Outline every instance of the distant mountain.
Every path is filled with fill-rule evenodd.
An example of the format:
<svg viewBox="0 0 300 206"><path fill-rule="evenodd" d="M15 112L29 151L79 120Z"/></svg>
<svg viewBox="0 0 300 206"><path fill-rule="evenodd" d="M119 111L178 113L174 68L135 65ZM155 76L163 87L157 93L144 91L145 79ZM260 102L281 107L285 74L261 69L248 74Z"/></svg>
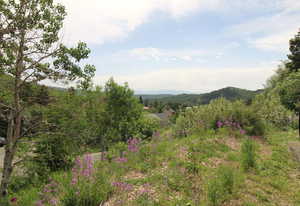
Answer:
<svg viewBox="0 0 300 206"><path fill-rule="evenodd" d="M147 95L176 95L185 93L190 94L193 92L178 90L135 90L135 92L136 96Z"/></svg>
<svg viewBox="0 0 300 206"><path fill-rule="evenodd" d="M140 96L141 96L143 100L147 100L160 99L168 97L171 97L175 95L169 94L152 94L154 95L150 94L136 94L135 96L139 97Z"/></svg>
<svg viewBox="0 0 300 206"><path fill-rule="evenodd" d="M147 97L143 97L144 99L148 98L151 101L159 101L165 103L177 103L189 105L207 104L212 100L222 97L223 97L229 100L241 100L248 101L252 99L255 95L263 91L264 90L257 90L255 91L243 89L232 87L227 87L225 88L207 93L201 94L190 94L168 95L163 96L157 95L151 95Z"/></svg>

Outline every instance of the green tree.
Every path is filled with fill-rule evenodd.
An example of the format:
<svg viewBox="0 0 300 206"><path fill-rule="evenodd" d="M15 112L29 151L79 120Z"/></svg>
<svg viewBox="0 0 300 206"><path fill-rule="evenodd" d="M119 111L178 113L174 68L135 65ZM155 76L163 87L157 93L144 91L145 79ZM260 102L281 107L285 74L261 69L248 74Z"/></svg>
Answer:
<svg viewBox="0 0 300 206"><path fill-rule="evenodd" d="M284 106L289 109L296 112L298 114L299 128L299 138L300 136L300 73L299 71L297 72L293 72L284 80L286 81L281 82L278 88L281 101Z"/></svg>
<svg viewBox="0 0 300 206"><path fill-rule="evenodd" d="M105 113L106 111L105 120L105 124L107 127L105 134L106 138L109 138L114 141L125 141L138 133L138 121L141 117L142 113L142 106L134 95L134 92L128 87L128 83L123 86L119 85L112 79L111 79L106 83L105 88L106 102L106 106Z"/></svg>
<svg viewBox="0 0 300 206"><path fill-rule="evenodd" d="M95 70L94 66L86 65L83 69L77 64L83 59L87 58L90 52L85 43L80 42L75 48L68 48L59 42L59 32L63 25L63 21L66 15L65 9L63 5L53 3L53 0L9 0L11 1L0 0L0 74L11 76L13 83L10 93L11 100L7 101L3 98L0 99L1 105L9 109L8 120L8 126L6 138L8 143L5 148L5 153L2 179L0 189L1 196L5 196L13 169L13 161L17 148L18 142L22 137L21 126L22 128L22 119L27 105L22 101L21 96L22 91L27 83L31 84L40 82L42 80L48 79L56 81L61 80L73 80L77 79L82 85L86 85L93 75Z"/></svg>
<svg viewBox="0 0 300 206"><path fill-rule="evenodd" d="M289 44L289 49L291 53L288 56L289 61L287 62L287 66L291 72L297 72L300 68L300 29L299 31L295 36L295 37L290 40Z"/></svg>
<svg viewBox="0 0 300 206"><path fill-rule="evenodd" d="M289 45L290 54L288 56L288 61L285 62L285 66L288 73L284 72L286 73L281 72L281 81L278 82L279 96L280 94L281 101L285 107L296 112L298 114L299 118L299 124L300 122L300 114L299 116L300 110L300 76L299 72L300 66L300 30L295 36L295 37L290 40ZM300 125L299 127L299 138L300 136Z"/></svg>
<svg viewBox="0 0 300 206"><path fill-rule="evenodd" d="M140 104L144 104L144 102L142 96L140 96L139 99Z"/></svg>
<svg viewBox="0 0 300 206"><path fill-rule="evenodd" d="M299 72L300 64L300 30L295 36L295 37L291 39L289 47L290 53L288 56L288 60L284 61L282 65L281 64L275 74L270 78L267 83L267 92L272 92L272 90L276 91L279 95L281 103L288 109L295 112L299 116L299 122L300 124L300 118L299 114L300 112L300 102L299 104L300 98L300 70ZM299 129L299 138L300 136L300 127Z"/></svg>

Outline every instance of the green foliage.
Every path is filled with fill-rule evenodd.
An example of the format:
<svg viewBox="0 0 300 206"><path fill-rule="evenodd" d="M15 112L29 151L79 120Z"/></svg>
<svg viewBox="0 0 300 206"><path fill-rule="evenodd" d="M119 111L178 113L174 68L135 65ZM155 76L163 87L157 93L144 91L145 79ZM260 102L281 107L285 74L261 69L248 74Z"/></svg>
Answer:
<svg viewBox="0 0 300 206"><path fill-rule="evenodd" d="M264 123L251 107L247 106L243 103L239 101L235 102L231 102L223 98L221 98L211 102L209 105L203 105L186 109L177 119L176 124L174 128L174 132L176 136L186 136L196 131L203 130L211 130L209 129L219 130L222 128L227 128L231 131L232 135L237 136L236 132L241 133L244 129L246 132L246 134L251 135L261 136L265 134L265 127ZM218 122L221 122L222 126L218 126Z"/></svg>
<svg viewBox="0 0 300 206"><path fill-rule="evenodd" d="M293 72L286 78L284 82L282 82L279 86L279 94L281 98L281 100L284 106L286 106L288 109L293 110L297 112L299 112L300 108L300 72Z"/></svg>
<svg viewBox="0 0 300 206"><path fill-rule="evenodd" d="M42 140L38 142L37 141L35 153L38 155L34 158L34 161L40 166L41 166L41 171L37 171L39 176L43 176L47 174L47 170L54 171L61 169L69 169L72 165L73 160L75 156L75 152L77 149L75 142L73 142L60 136L49 136L41 139ZM45 166L44 170L42 169L43 167L42 166Z"/></svg>
<svg viewBox="0 0 300 206"><path fill-rule="evenodd" d="M299 71L300 67L300 32L298 32L296 36L290 40L289 45L289 49L291 53L288 56L289 61L287 62L287 66L291 72L295 72Z"/></svg>
<svg viewBox="0 0 300 206"><path fill-rule="evenodd" d="M253 101L252 106L253 108L260 117L263 120L268 124L270 124L278 128L285 129L291 126L291 118L293 115L293 113L285 108L281 103L279 93L274 90L268 90L263 93L259 95L257 95Z"/></svg>
<svg viewBox="0 0 300 206"><path fill-rule="evenodd" d="M146 194L143 194L139 196L135 201L136 205L143 206L159 206L160 204L154 201Z"/></svg>
<svg viewBox="0 0 300 206"><path fill-rule="evenodd" d="M222 97L228 100L234 101L237 100L242 100L246 102L247 102L252 99L255 95L261 92L260 90L254 91L253 91L242 89L232 87L228 87L208 93L202 94L190 94L168 95L146 95L142 97L149 99L151 105L155 107L156 107L155 102L160 102L160 104L164 105L181 104L179 105L192 106L202 104L209 104L211 101Z"/></svg>
<svg viewBox="0 0 300 206"><path fill-rule="evenodd" d="M98 88L94 91L82 91L79 95L71 91L64 91L60 92L56 91L51 92L52 98L56 100L53 101L46 107L37 108L34 110L39 112L42 119L36 140L35 146L33 150L34 155L29 157L32 160L27 164L27 169L30 173L44 179L48 176L50 171L54 171L62 169L67 169L71 167L74 157L85 151L88 146L101 146L102 141L99 141L99 137L103 132L103 126L102 126L104 110L104 104L98 104L104 102L103 97L103 92Z"/></svg>
<svg viewBox="0 0 300 206"><path fill-rule="evenodd" d="M139 121L139 132L142 139L148 139L152 137L154 133L154 132L158 130L160 125L160 120L155 118L150 117L146 115L143 115Z"/></svg>
<svg viewBox="0 0 300 206"><path fill-rule="evenodd" d="M23 82L38 82L45 79L54 79L52 80L67 79L71 80L78 79L83 82L90 80L94 73L95 69L92 65L87 65L82 70L78 63L79 61L87 58L90 52L85 43L80 42L75 48L68 48L61 44L55 47L53 46L59 42L59 32L63 26L63 21L66 15L65 8L60 4L56 4L51 1L38 0L36 1L24 1L20 2L12 1L1 1L1 5L0 10L3 17L1 21L2 28L5 35L1 34L2 38L0 44L1 51L0 64L0 73L9 74L17 79L18 83L22 82L21 87L16 90L23 89ZM51 57L52 63L47 62ZM22 65L22 70L19 66Z"/></svg>
<svg viewBox="0 0 300 206"><path fill-rule="evenodd" d="M256 166L256 160L257 156L256 149L257 151L254 141L249 138L247 138L243 143L241 147L241 163L242 167L245 171L249 171L251 168L255 168Z"/></svg>
<svg viewBox="0 0 300 206"><path fill-rule="evenodd" d="M132 89L131 91L126 83L125 86L121 86L116 83L111 79L106 83L105 90L106 99L105 112L105 120L106 130L104 135L109 138L113 141L125 141L137 134L138 134L138 121L142 115L142 105L138 103L138 99L134 95Z"/></svg>
<svg viewBox="0 0 300 206"><path fill-rule="evenodd" d="M112 191L112 189L111 185L108 181L107 177L108 175L104 172L100 170L99 170L95 176L93 182L89 181L84 181L79 184L75 189L74 186L73 186L66 184L63 189L65 194L64 195L61 200L62 206L98 206L105 202L108 199L109 195Z"/></svg>
<svg viewBox="0 0 300 206"><path fill-rule="evenodd" d="M229 166L220 166L219 168L218 166L216 173L215 178L209 181L208 186L207 194L209 203L214 206L220 205L226 200L231 198L236 192L237 188L242 184L241 180L241 175L231 167Z"/></svg>
<svg viewBox="0 0 300 206"><path fill-rule="evenodd" d="M208 186L208 191L207 189L208 195L208 200L211 205L214 206L220 205L220 204L224 198L223 195L220 183L216 180L218 179L215 179L211 180Z"/></svg>
<svg viewBox="0 0 300 206"><path fill-rule="evenodd" d="M234 172L232 168L230 167L220 167L218 171L219 179L220 177L221 187L223 188L226 193L231 194L233 193L234 185Z"/></svg>

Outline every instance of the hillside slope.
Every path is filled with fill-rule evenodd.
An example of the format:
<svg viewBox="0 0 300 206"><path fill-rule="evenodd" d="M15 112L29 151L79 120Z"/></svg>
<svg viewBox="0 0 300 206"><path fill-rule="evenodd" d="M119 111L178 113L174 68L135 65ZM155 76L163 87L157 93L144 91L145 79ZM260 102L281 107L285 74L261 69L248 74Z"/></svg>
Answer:
<svg viewBox="0 0 300 206"><path fill-rule="evenodd" d="M210 133L195 135L184 138L173 138L168 130L161 134L156 136L151 142L134 142L122 157L114 156L119 154L118 150L113 149L106 160L94 162L96 178L91 180L83 178L81 184L85 185L84 195L88 195L90 189L98 188L103 202L99 205L108 206L201 206L215 205L222 206L269 206L273 205L282 206L293 206L300 205L300 193L299 164L293 157L288 147L289 143L296 140L296 131L282 132L267 135L264 139L255 139L256 149L256 167L248 171L243 170L241 148L245 138L235 138L220 134ZM64 173L53 174L53 180L60 183L60 193L54 195L59 197L72 189L72 175ZM34 205L34 201L38 200L39 194L36 188L27 188L25 193L15 194L18 198L20 204L24 206ZM85 198L76 194L75 198Z"/></svg>

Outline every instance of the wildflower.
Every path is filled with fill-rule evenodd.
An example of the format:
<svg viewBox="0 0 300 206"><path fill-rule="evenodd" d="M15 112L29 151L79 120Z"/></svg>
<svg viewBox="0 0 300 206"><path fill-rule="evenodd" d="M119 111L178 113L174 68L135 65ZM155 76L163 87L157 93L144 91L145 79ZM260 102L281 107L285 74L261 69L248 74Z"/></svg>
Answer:
<svg viewBox="0 0 300 206"><path fill-rule="evenodd" d="M116 162L123 163L127 162L129 160L125 157L119 157L115 159Z"/></svg>
<svg viewBox="0 0 300 206"><path fill-rule="evenodd" d="M15 197L11 198L10 202L13 203L14 203L18 200L16 199L18 198Z"/></svg>
<svg viewBox="0 0 300 206"><path fill-rule="evenodd" d="M220 128L224 125L223 124L221 121L217 121L217 127Z"/></svg>
<svg viewBox="0 0 300 206"><path fill-rule="evenodd" d="M49 201L51 205L57 205L57 201L58 203L57 199L53 198L51 199L49 200L51 201Z"/></svg>
<svg viewBox="0 0 300 206"><path fill-rule="evenodd" d="M76 177L73 177L71 181L72 186L73 185L76 185L77 183L78 182Z"/></svg>
<svg viewBox="0 0 300 206"><path fill-rule="evenodd" d="M128 145L128 150L132 152L138 152L139 148L138 149L138 144L141 142L136 138L132 138L127 141Z"/></svg>
<svg viewBox="0 0 300 206"><path fill-rule="evenodd" d="M241 129L240 130L240 134L244 135L246 132L245 130Z"/></svg>
<svg viewBox="0 0 300 206"><path fill-rule="evenodd" d="M131 191L133 188L134 187L130 184L122 182L113 182L112 185L118 189L123 192L126 191Z"/></svg>

